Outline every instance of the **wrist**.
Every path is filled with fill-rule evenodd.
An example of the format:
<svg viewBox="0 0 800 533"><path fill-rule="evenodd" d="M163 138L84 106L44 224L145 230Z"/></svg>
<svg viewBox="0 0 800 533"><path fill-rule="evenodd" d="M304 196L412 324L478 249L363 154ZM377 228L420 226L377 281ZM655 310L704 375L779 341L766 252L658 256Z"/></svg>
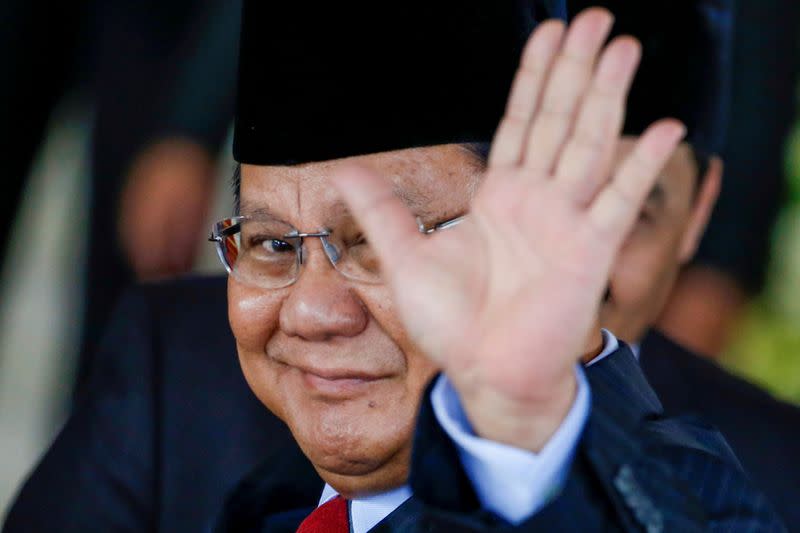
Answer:
<svg viewBox="0 0 800 533"><path fill-rule="evenodd" d="M468 392L460 390L461 403L474 432L479 437L530 451L538 454L561 425L567 416L575 400L577 389L577 381L574 369L570 368L564 376L548 384L547 390L533 398L516 398L492 388L476 388Z"/></svg>

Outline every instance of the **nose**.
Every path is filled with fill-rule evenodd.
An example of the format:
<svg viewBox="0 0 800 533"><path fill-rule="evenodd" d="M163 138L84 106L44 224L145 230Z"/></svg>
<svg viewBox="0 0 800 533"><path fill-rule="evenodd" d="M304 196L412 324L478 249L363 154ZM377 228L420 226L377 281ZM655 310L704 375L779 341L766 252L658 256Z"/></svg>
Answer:
<svg viewBox="0 0 800 533"><path fill-rule="evenodd" d="M319 239L309 239L304 242L306 247L304 261L297 281L287 289L289 293L282 305L279 320L280 327L285 334L311 341L323 341L337 336L348 337L359 335L366 327L369 320L365 307L348 282L336 271L323 250Z"/></svg>

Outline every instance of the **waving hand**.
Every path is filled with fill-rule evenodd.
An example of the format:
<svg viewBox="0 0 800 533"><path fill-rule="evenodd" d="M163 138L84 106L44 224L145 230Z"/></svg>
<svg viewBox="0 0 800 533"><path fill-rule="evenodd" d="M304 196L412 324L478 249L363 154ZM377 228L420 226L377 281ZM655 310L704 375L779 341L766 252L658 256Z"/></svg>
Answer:
<svg viewBox="0 0 800 533"><path fill-rule="evenodd" d="M539 26L527 44L492 148L485 178L474 199L467 219L456 227L427 236L420 233L413 217L386 180L361 168L351 168L335 177L338 188L378 253L402 319L413 339L447 374L456 387L476 432L485 437L537 451L560 423L572 403L575 389L574 365L581 357L615 258L661 168L684 135L684 126L673 120L662 120L646 130L629 156L612 169L613 156L623 122L626 96L639 60L640 46L633 38L620 37L603 47L613 20L605 10L592 9L578 15L568 31L560 21L549 21ZM382 234L370 235L378 227Z"/></svg>

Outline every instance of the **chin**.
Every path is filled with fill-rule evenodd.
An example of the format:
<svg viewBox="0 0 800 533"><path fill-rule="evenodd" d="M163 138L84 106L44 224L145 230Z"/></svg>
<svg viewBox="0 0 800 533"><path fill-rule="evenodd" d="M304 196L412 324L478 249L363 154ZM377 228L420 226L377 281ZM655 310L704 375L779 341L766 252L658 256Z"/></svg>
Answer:
<svg viewBox="0 0 800 533"><path fill-rule="evenodd" d="M354 477L360 478L385 477L385 471L407 471L415 423L416 405L403 406L385 400L383 405L361 400L334 402L305 397L295 398L286 412L286 422L302 450L325 480L335 486L331 481ZM408 413L402 417L397 413Z"/></svg>
<svg viewBox="0 0 800 533"><path fill-rule="evenodd" d="M325 477L331 475L347 477L360 476L366 476L378 470L387 463L392 454L382 453L375 454L368 442L346 448L343 446L338 449L332 447L326 442L320 442L312 437L311 439L298 439L301 449L321 475Z"/></svg>

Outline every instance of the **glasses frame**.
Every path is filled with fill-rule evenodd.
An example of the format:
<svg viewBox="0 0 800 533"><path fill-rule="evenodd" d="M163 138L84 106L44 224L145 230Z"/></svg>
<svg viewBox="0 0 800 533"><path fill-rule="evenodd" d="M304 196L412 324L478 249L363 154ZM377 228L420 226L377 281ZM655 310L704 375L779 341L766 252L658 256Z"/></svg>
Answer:
<svg viewBox="0 0 800 533"><path fill-rule="evenodd" d="M296 253L298 271L291 281L283 285L268 288L279 289L292 285L299 279L301 266L304 262L304 238L319 238L325 253L334 269L346 278L360 283L371 284L377 284L381 282L372 282L351 276L336 267L340 257L340 253L337 247L327 239L334 233L331 229L324 228L313 232L302 232L295 229L279 238L299 240ZM239 231L242 223L253 218L245 215L238 215L223 219L214 224L208 237L208 241L215 244L217 254L227 273L239 279L234 272L225 255L225 238ZM454 227L464 221L468 215L461 215L435 224L429 227L425 226L418 216L417 221L419 232L424 235L430 235L436 232ZM228 221L228 226L221 230L219 228Z"/></svg>

